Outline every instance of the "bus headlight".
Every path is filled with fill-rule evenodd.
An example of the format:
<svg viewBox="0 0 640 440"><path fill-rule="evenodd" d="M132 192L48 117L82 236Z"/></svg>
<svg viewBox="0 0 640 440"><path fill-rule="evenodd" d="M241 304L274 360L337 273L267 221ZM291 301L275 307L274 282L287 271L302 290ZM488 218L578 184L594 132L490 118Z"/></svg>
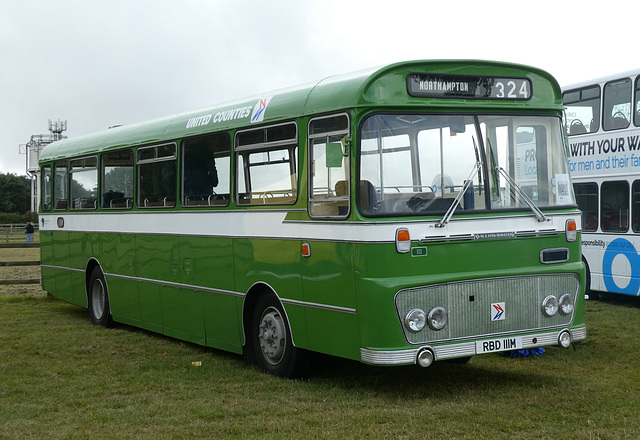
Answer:
<svg viewBox="0 0 640 440"><path fill-rule="evenodd" d="M546 316L551 317L555 315L558 311L558 302L557 298L553 295L548 295L543 299L542 304L542 311Z"/></svg>
<svg viewBox="0 0 640 440"><path fill-rule="evenodd" d="M427 317L427 322L430 328L437 331L441 330L447 325L448 321L448 315L447 310L440 306L438 306L431 309Z"/></svg>
<svg viewBox="0 0 640 440"><path fill-rule="evenodd" d="M559 310L562 315L568 315L572 313L574 309L574 305L573 298L570 294L564 294L559 298L558 302L559 306Z"/></svg>
<svg viewBox="0 0 640 440"><path fill-rule="evenodd" d="M407 329L413 332L418 332L423 329L426 323L426 314L422 309L416 308L411 310L406 314L405 319L405 325Z"/></svg>

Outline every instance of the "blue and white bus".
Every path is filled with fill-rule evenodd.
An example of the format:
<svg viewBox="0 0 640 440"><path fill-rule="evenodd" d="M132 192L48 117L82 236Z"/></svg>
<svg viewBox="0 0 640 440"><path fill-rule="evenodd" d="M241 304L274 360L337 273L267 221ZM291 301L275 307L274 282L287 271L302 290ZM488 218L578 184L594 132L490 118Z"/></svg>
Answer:
<svg viewBox="0 0 640 440"><path fill-rule="evenodd" d="M640 295L640 194L640 69L564 87L563 91L569 148L569 166L578 205L582 211L582 242L583 258L587 266L587 287L593 296L598 296L602 292L624 294L636 296Z"/></svg>

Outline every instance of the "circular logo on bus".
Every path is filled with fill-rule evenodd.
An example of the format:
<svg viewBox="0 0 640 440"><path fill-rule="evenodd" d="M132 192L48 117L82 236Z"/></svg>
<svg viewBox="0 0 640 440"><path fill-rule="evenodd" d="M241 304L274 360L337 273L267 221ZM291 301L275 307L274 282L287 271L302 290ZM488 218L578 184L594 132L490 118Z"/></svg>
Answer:
<svg viewBox="0 0 640 440"><path fill-rule="evenodd" d="M604 280L607 291L627 294L632 295L637 295L640 288L640 256L631 242L623 238L617 238L608 245L604 254L602 267ZM631 274L629 282L626 286L619 286L615 281L613 275L614 260L622 258L626 259L631 270ZM620 265L619 261L616 266Z"/></svg>

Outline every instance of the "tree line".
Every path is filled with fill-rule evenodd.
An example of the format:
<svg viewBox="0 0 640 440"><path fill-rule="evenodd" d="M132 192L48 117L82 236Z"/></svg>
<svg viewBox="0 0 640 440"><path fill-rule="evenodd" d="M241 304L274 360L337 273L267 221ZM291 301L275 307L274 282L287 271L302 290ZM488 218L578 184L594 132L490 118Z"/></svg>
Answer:
<svg viewBox="0 0 640 440"><path fill-rule="evenodd" d="M0 223L22 223L28 220L33 222L37 220L37 213L30 212L30 179L26 176L21 176L11 173L0 173Z"/></svg>

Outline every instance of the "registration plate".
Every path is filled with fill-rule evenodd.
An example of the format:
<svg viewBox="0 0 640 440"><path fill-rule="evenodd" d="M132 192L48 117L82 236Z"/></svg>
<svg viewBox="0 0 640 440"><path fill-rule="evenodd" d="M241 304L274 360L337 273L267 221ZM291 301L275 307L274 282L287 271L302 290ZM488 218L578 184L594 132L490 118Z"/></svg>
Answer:
<svg viewBox="0 0 640 440"><path fill-rule="evenodd" d="M522 349L522 337L508 337L502 338L488 340L476 341L476 354L480 354L510 350L517 350Z"/></svg>

